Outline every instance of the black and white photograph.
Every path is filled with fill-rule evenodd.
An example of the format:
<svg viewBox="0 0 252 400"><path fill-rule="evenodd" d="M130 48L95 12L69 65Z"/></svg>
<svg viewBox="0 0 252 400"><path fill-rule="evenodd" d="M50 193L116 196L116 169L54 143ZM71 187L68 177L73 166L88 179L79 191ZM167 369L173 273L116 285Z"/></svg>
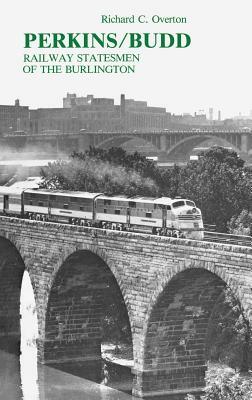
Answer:
<svg viewBox="0 0 252 400"><path fill-rule="evenodd" d="M0 400L252 400L252 114L251 1L184 0L119 2L115 0L87 2L11 0L1 5L0 44L1 59L0 116Z"/></svg>

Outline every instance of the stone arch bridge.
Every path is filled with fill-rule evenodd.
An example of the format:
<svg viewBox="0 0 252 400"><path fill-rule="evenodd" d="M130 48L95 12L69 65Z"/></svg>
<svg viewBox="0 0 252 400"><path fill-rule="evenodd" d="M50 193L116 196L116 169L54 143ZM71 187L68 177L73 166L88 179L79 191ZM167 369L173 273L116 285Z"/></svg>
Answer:
<svg viewBox="0 0 252 400"><path fill-rule="evenodd" d="M216 302L226 284L230 287L233 293L240 301L252 325L252 248L164 237L128 232L113 231L4 217L0 216L0 345L7 337L17 343L20 338L19 309L21 280L25 269L29 272L35 296L38 317L39 333L38 347L40 362L45 363L85 361L87 366L101 362L101 320L107 296L117 288L127 310L132 336L134 361L133 374L133 393L141 397L169 393L176 395L200 390L204 385L209 318Z"/></svg>

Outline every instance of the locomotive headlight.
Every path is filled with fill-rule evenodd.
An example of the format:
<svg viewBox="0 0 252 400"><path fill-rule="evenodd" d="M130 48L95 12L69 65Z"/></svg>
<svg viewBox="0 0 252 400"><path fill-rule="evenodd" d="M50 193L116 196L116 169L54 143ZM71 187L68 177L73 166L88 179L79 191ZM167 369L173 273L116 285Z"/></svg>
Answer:
<svg viewBox="0 0 252 400"><path fill-rule="evenodd" d="M197 210L194 206L192 209L192 213L196 213L197 211Z"/></svg>

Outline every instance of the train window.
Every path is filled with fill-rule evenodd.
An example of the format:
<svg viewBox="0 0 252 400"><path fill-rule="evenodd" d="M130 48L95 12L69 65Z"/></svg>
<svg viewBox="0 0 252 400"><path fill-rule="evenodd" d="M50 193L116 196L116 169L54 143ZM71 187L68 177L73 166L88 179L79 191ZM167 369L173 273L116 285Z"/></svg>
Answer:
<svg viewBox="0 0 252 400"><path fill-rule="evenodd" d="M50 200L56 200L56 195L50 195Z"/></svg>
<svg viewBox="0 0 252 400"><path fill-rule="evenodd" d="M136 202L130 201L129 202L129 207L134 208L136 208Z"/></svg>
<svg viewBox="0 0 252 400"><path fill-rule="evenodd" d="M167 210L171 210L171 206L169 205L167 205Z"/></svg>
<svg viewBox="0 0 252 400"><path fill-rule="evenodd" d="M63 207L64 209L68 209L69 207L69 205L68 204L64 204Z"/></svg>
<svg viewBox="0 0 252 400"><path fill-rule="evenodd" d="M104 214L108 213L107 212L107 209L104 209Z"/></svg>
<svg viewBox="0 0 252 400"><path fill-rule="evenodd" d="M29 205L32 205L33 203L31 199L29 202Z"/></svg>
<svg viewBox="0 0 252 400"><path fill-rule="evenodd" d="M41 201L39 201L38 203L38 207L39 206L43 207L44 205L45 204Z"/></svg>
<svg viewBox="0 0 252 400"><path fill-rule="evenodd" d="M181 201L177 201L172 204L173 208L175 208L180 207L185 205L185 202L180 200Z"/></svg>
<svg viewBox="0 0 252 400"><path fill-rule="evenodd" d="M146 217L148 218L152 218L152 213L150 212L146 212Z"/></svg>
<svg viewBox="0 0 252 400"><path fill-rule="evenodd" d="M116 215L120 215L120 210L118 209L116 209L115 212Z"/></svg>
<svg viewBox="0 0 252 400"><path fill-rule="evenodd" d="M84 207L82 206L80 206L80 211L84 211Z"/></svg>
<svg viewBox="0 0 252 400"><path fill-rule="evenodd" d="M186 205L188 205L194 207L195 207L195 203L191 201L186 201Z"/></svg>
<svg viewBox="0 0 252 400"><path fill-rule="evenodd" d="M104 205L111 205L111 200L109 199L104 199Z"/></svg>

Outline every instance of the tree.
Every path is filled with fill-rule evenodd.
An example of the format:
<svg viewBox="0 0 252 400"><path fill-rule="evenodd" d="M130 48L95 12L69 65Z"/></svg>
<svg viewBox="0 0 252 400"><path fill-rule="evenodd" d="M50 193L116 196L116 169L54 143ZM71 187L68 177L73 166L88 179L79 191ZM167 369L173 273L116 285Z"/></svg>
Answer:
<svg viewBox="0 0 252 400"><path fill-rule="evenodd" d="M207 356L209 360L216 362L223 362L233 368L239 368L241 372L247 372L252 365L252 357L251 330L249 320L245 313L241 304L237 298L233 294L232 290L228 287L226 287L218 299L213 310L209 323Z"/></svg>
<svg viewBox="0 0 252 400"><path fill-rule="evenodd" d="M238 155L235 151L227 149L223 147L218 146L214 146L205 152L202 152L200 156L202 156L206 160L215 160L215 162L220 163L225 163L229 165L231 167L243 168L245 162Z"/></svg>
<svg viewBox="0 0 252 400"><path fill-rule="evenodd" d="M112 165L111 163L95 159L96 158L86 157L82 160L75 157L68 162L66 161L59 161L50 163L47 170L42 170L43 182L42 186L46 188L66 190L97 192L102 192L109 195L118 194L125 194L129 196L139 195L146 196L155 196L159 189L152 179L142 176L134 170L128 171L124 167Z"/></svg>
<svg viewBox="0 0 252 400"><path fill-rule="evenodd" d="M185 168L181 169L179 177L179 184L177 190L178 194L191 199L195 201L198 207L202 210L204 223L215 224L218 231L223 232L227 231L227 223L233 216L237 216L243 209L250 210L251 194L250 183L247 175L243 167L245 162L240 159L236 153L220 147L215 147L204 153L202 153L198 161L190 161Z"/></svg>
<svg viewBox="0 0 252 400"><path fill-rule="evenodd" d="M179 191L181 175L182 168L176 165L175 165L171 168L164 169L160 168L160 176L158 182L160 190L160 193L164 196L165 196L173 198L179 195Z"/></svg>
<svg viewBox="0 0 252 400"><path fill-rule="evenodd" d="M247 210L242 210L242 212L237 216L233 216L229 222L228 225L228 232L237 235L251 235L252 219L252 213Z"/></svg>
<svg viewBox="0 0 252 400"><path fill-rule="evenodd" d="M138 172L141 176L151 178L158 184L161 178L160 170L153 161L146 159L146 157L137 152L132 153L134 154L129 154L121 148L113 147L107 150L97 148L91 147L83 153L73 152L71 156L74 159L81 160L85 160L88 158L93 158L100 161L107 162L115 166L119 166L123 167L128 171L134 171Z"/></svg>
<svg viewBox="0 0 252 400"><path fill-rule="evenodd" d="M218 370L214 376L210 376L207 383L205 394L201 396L201 400L251 400L252 394L251 377L246 379L239 374L231 370L225 369L227 370ZM196 400L194 395L187 395L186 400Z"/></svg>

